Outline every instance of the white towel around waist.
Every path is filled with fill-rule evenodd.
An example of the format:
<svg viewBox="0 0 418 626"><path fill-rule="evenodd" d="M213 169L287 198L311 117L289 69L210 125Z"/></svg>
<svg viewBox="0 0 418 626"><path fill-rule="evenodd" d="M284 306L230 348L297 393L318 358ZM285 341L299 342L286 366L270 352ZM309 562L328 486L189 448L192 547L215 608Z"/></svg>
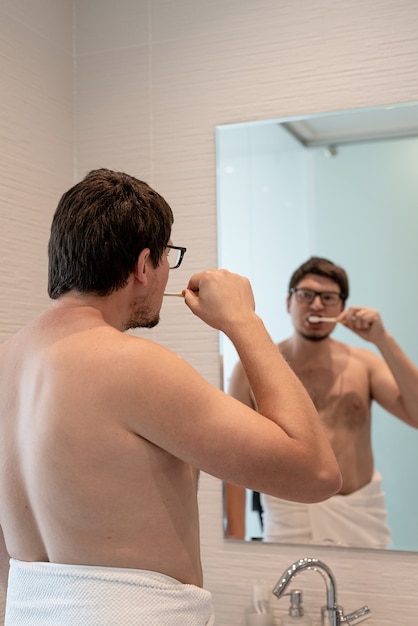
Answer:
<svg viewBox="0 0 418 626"><path fill-rule="evenodd" d="M387 524L387 514L383 492L381 486L381 475L375 471L371 482L359 490L348 495L336 495L323 502L312 504L303 504L283 500L261 494L261 501L263 508L264 540L321 545L333 545L357 547L384 548L389 546L391 542L390 530Z"/></svg>
<svg viewBox="0 0 418 626"><path fill-rule="evenodd" d="M211 626L215 623L212 604L212 597L209 592L196 586L182 583L161 573L144 570L35 562L23 562L11 558L6 607L5 626L171 626Z"/></svg>

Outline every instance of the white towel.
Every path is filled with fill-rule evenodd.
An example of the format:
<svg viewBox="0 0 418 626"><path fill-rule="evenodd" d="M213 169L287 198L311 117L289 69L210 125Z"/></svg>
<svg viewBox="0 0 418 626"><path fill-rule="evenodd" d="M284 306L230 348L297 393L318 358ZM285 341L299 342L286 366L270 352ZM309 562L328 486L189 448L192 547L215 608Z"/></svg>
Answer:
<svg viewBox="0 0 418 626"><path fill-rule="evenodd" d="M38 562L29 563L11 559L6 606L5 626L205 626L214 626L214 617L211 593L193 585L183 584L172 578L159 573L146 570L72 565Z"/></svg>
<svg viewBox="0 0 418 626"><path fill-rule="evenodd" d="M262 494L261 501L263 508L264 540L321 545L333 545L368 548L387 548L391 542L390 530L387 524L387 516L380 474L375 470L371 483L348 495L337 495L321 503L303 504L283 500Z"/></svg>

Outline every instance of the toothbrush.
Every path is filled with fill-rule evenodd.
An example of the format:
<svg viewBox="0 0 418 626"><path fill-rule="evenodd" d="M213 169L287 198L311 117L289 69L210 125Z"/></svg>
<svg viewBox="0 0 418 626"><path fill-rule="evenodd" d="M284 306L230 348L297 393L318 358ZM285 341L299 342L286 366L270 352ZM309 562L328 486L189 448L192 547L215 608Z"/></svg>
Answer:
<svg viewBox="0 0 418 626"><path fill-rule="evenodd" d="M309 322L313 323L330 322L336 322L338 321L336 317L323 317L312 315L307 318Z"/></svg>
<svg viewBox="0 0 418 626"><path fill-rule="evenodd" d="M162 295L167 296L171 296L184 298L185 296L186 295L182 292L166 292ZM192 293L195 293L197 295L199 295L199 291L197 290Z"/></svg>

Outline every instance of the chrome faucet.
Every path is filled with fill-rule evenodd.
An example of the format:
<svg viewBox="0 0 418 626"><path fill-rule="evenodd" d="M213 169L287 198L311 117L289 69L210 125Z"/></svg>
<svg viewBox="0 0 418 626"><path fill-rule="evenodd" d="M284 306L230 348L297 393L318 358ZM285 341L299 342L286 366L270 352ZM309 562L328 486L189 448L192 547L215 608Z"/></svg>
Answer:
<svg viewBox="0 0 418 626"><path fill-rule="evenodd" d="M293 563L283 574L273 589L273 594L279 599L283 596L286 589L295 576L302 571L307 570L311 570L318 571L324 579L326 586L326 606L322 607L321 614L321 620L322 626L339 626L343 625L352 626L360 621L369 617L371 610L366 606L345 616L344 616L342 607L337 605L337 595L335 578L331 570L326 564L315 558L303 558Z"/></svg>

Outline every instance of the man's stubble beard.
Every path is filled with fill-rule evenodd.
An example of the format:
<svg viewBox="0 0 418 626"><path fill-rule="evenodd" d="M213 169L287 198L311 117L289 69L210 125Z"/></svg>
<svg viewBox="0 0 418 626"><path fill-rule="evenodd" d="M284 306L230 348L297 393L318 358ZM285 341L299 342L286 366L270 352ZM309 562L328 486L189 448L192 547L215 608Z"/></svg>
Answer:
<svg viewBox="0 0 418 626"><path fill-rule="evenodd" d="M159 323L160 319L160 312L151 311L148 306L142 307L135 302L132 306L131 318L127 322L125 330L133 329L138 328L146 328L150 329L155 327Z"/></svg>
<svg viewBox="0 0 418 626"><path fill-rule="evenodd" d="M330 336L331 333L321 336L313 335L309 335L304 333L300 331L298 331L299 335L308 341L314 342L318 342L322 341L326 339Z"/></svg>
<svg viewBox="0 0 418 626"><path fill-rule="evenodd" d="M143 320L137 319L139 320L131 319L126 326L126 330L137 328L145 328L149 329L153 328L158 324L160 320L160 316L158 315L152 319L147 320Z"/></svg>

